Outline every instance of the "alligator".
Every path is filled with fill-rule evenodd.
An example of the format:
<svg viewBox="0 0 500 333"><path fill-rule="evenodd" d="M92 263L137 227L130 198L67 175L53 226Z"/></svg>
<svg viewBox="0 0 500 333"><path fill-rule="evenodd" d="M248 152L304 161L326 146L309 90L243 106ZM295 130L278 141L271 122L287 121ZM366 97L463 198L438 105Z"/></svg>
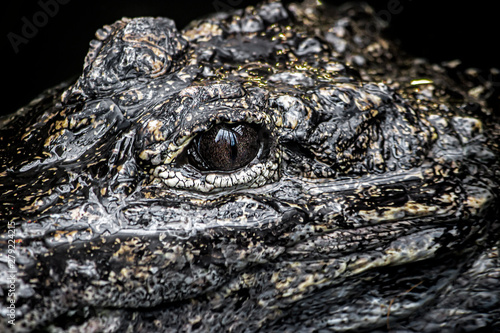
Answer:
<svg viewBox="0 0 500 333"><path fill-rule="evenodd" d="M124 18L95 32L80 77L47 90L25 107L0 120L0 287L0 331L5 332L238 332L469 332L481 329L500 332L499 184L500 178L500 136L497 70L483 71L462 68L458 60L433 64L405 53L396 43L385 37L386 26L368 5L350 4L334 7L314 1L286 4L270 1L251 7L207 16L178 31L173 20L160 17Z"/></svg>

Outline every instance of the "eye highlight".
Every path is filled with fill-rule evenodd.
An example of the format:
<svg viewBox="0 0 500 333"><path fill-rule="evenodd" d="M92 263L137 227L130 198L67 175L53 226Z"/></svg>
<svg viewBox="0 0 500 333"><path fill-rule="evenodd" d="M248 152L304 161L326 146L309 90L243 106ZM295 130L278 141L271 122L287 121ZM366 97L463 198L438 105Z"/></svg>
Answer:
<svg viewBox="0 0 500 333"><path fill-rule="evenodd" d="M197 138L189 151L190 163L201 171L230 171L238 169L245 166L253 160L257 155L261 147L261 143L258 130L249 124L217 124Z"/></svg>
<svg viewBox="0 0 500 333"><path fill-rule="evenodd" d="M256 188L277 180L279 176L279 165L280 151L276 149L276 140L271 131L263 125L258 123L241 123L218 123L199 133L188 142L182 151L178 153L172 162L166 162L155 167L153 174L154 182L160 181L169 188L186 189L205 193L210 192L215 192L238 188Z"/></svg>

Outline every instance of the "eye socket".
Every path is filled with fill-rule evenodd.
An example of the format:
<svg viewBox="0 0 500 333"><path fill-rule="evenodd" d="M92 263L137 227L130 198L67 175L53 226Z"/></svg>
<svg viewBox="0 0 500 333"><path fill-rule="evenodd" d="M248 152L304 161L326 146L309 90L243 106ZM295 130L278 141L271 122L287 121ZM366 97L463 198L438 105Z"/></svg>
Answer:
<svg viewBox="0 0 500 333"><path fill-rule="evenodd" d="M197 135L186 136L179 139L181 150L170 150L176 152L176 156L168 156L164 158L164 163L157 164L152 173L156 185L157 180L163 182L167 188L186 189L206 193L215 193L229 189L252 188L260 187L279 179L279 152L276 139L271 130L265 124L243 123L223 124L216 124L202 132L198 129Z"/></svg>
<svg viewBox="0 0 500 333"><path fill-rule="evenodd" d="M230 171L238 169L250 163L257 155L261 146L261 142L258 130L249 124L217 124L207 131L198 136L195 140L189 151L190 160L191 164L201 170L207 171L208 170Z"/></svg>

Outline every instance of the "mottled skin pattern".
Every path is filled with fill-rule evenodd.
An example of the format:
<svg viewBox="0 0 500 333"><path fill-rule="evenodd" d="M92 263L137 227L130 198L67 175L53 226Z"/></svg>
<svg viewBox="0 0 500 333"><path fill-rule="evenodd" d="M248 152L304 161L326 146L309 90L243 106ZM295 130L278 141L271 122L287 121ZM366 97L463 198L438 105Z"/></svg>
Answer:
<svg viewBox="0 0 500 333"><path fill-rule="evenodd" d="M453 61L439 66L405 56L395 45L382 37L383 24L375 19L371 8L347 5L336 9L311 4L285 6L277 2L196 21L180 32L167 18L124 19L97 31L78 81L52 88L15 114L2 120L0 136L1 260L0 331L105 332L296 332L351 331L458 332L484 328L500 331L499 194L499 157L498 94L494 85L471 70L459 74ZM218 126L227 126L226 134L244 130L239 141L222 154L210 148ZM15 327L9 324L7 270L17 270ZM256 150L230 168L231 152L245 143ZM9 226L15 224L15 254L9 257Z"/></svg>

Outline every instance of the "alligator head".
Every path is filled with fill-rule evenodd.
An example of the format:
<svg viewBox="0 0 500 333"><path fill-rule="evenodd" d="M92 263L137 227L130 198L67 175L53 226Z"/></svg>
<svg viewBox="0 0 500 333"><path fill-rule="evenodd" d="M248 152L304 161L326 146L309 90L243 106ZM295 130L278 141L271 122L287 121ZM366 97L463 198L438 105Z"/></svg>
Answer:
<svg viewBox="0 0 500 333"><path fill-rule="evenodd" d="M98 31L76 83L59 85L3 121L1 136L1 211L6 220L2 227L2 274L13 274L15 295L2 298L0 324L8 330L27 331L38 329L133 331L308 331L312 330L353 331L399 325L417 331L487 326L499 319L500 286L498 252L493 241L498 238L498 126L490 109L491 84L475 85L473 75L460 82L447 76L454 64L439 66L406 56L381 35L382 26L368 6L327 7L273 2L193 22L181 32L166 18L123 19ZM2 280L3 296L13 285Z"/></svg>

